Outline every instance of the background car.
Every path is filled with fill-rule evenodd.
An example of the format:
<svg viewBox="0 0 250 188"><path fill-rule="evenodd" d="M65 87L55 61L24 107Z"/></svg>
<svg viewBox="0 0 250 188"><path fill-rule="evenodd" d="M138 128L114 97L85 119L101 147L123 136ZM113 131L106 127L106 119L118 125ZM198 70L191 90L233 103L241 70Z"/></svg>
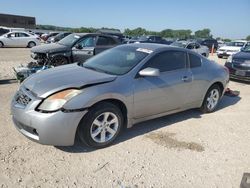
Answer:
<svg viewBox="0 0 250 188"><path fill-rule="evenodd" d="M199 43L200 44L208 47L210 51L211 53L212 51L212 47L214 47L214 51L215 53L218 48L218 41L216 39L210 38L206 38L208 39L195 39L194 41Z"/></svg>
<svg viewBox="0 0 250 188"><path fill-rule="evenodd" d="M62 32L64 33L60 33L55 36L49 37L46 42L47 43L54 43L59 41L64 38L70 34L73 34L70 32Z"/></svg>
<svg viewBox="0 0 250 188"><path fill-rule="evenodd" d="M160 36L152 35L146 35L148 36L144 35L146 36L142 36L137 39L132 39L127 42L130 43L151 43L166 44L168 45L172 42L169 42L164 39Z"/></svg>
<svg viewBox="0 0 250 188"><path fill-rule="evenodd" d="M71 34L61 40L57 43L43 45L36 47L31 50L31 57L35 60L37 60L38 64L43 65L49 63L50 65L57 66L75 62L83 62L89 58L103 51L118 45L121 43L114 37L109 35L105 35L96 33L92 33L90 34Z"/></svg>
<svg viewBox="0 0 250 188"><path fill-rule="evenodd" d="M41 38L43 41L47 41L48 38L55 36L59 34L59 32L52 32L48 34L43 34L41 37Z"/></svg>
<svg viewBox="0 0 250 188"><path fill-rule="evenodd" d="M173 46L185 48L189 49L206 57L210 56L209 55L209 48L207 46L203 46L196 42L185 41L181 40L183 41L176 41L171 44L171 46Z"/></svg>
<svg viewBox="0 0 250 188"><path fill-rule="evenodd" d="M237 40L230 42L225 45L226 46L221 47L217 50L217 54L218 58L227 57L228 57L240 51L242 47L244 47L246 45L247 41L243 40Z"/></svg>
<svg viewBox="0 0 250 188"><path fill-rule="evenodd" d="M40 45L40 41L39 37L36 36L26 32L22 32L16 31L18 32L10 32L1 36L0 37L0 47L27 47L31 48L35 46Z"/></svg>
<svg viewBox="0 0 250 188"><path fill-rule="evenodd" d="M241 49L241 51L229 57L226 62L225 65L229 70L230 74L230 78L235 79L246 81L250 82L250 45L247 46Z"/></svg>
<svg viewBox="0 0 250 188"><path fill-rule="evenodd" d="M26 136L37 142L43 144L61 146L73 145L77 134L81 142L91 147L100 148L105 147L111 144L118 136L124 127L130 128L133 124L166 115L193 108L200 108L203 112L208 113L213 112L216 108L227 87L229 77L227 68L209 60L202 56L189 50L182 48L169 47L165 45L153 44L137 44L121 45L99 54L83 63L76 63L47 70L34 75L23 82L12 101L11 108L14 123L19 131Z"/></svg>

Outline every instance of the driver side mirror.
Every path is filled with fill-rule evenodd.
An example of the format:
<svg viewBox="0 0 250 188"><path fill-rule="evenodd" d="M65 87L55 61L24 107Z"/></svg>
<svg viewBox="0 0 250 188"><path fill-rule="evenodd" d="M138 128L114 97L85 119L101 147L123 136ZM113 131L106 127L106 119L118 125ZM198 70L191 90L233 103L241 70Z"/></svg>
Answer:
<svg viewBox="0 0 250 188"><path fill-rule="evenodd" d="M76 44L75 48L80 50L83 49L82 45L80 44Z"/></svg>
<svg viewBox="0 0 250 188"><path fill-rule="evenodd" d="M146 68L140 71L139 74L140 76L145 77L157 77L161 74L160 73L159 69L149 67L147 68Z"/></svg>

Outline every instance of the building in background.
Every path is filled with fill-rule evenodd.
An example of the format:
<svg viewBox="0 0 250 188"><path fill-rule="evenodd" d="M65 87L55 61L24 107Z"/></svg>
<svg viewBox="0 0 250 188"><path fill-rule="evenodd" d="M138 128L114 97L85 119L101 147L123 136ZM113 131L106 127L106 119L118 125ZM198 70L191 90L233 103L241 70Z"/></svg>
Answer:
<svg viewBox="0 0 250 188"><path fill-rule="evenodd" d="M36 27L36 21L35 17L21 16L17 15L1 14L0 12L0 26L10 27L15 28L20 28L31 29L35 29Z"/></svg>

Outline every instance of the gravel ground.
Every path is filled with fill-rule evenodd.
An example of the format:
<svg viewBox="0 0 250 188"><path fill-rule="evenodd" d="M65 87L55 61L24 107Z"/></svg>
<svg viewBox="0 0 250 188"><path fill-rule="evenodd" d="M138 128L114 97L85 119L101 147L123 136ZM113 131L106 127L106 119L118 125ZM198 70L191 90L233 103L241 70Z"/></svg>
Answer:
<svg viewBox="0 0 250 188"><path fill-rule="evenodd" d="M239 187L243 173L250 172L250 120L249 116L250 104L250 86L244 83L230 82L230 88L241 91L240 97L232 98L224 96L216 113L202 114L196 110L191 110L138 124L131 129L125 131L114 145L100 150L93 150L77 145L70 147L61 147L45 146L32 142L20 134L14 127L11 118L9 105L11 98L18 87L18 83L6 80L13 78L11 67L30 61L29 54L29 49L0 49L0 144L0 187L129 187L133 188L140 187L204 187ZM215 55L209 57L218 61ZM220 64L226 60L219 60Z"/></svg>

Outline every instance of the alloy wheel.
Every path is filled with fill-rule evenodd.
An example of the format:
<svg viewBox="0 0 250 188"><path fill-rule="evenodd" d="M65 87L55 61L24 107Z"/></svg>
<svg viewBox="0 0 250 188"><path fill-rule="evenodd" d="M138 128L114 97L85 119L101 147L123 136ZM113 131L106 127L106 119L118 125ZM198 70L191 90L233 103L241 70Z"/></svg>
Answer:
<svg viewBox="0 0 250 188"><path fill-rule="evenodd" d="M217 105L220 97L219 91L216 89L212 89L214 90L211 90L207 98L207 108L212 111Z"/></svg>
<svg viewBox="0 0 250 188"><path fill-rule="evenodd" d="M117 133L119 127L119 123L118 118L114 113L110 112L105 112L101 114L93 121L93 122L90 129L90 133L91 137L95 142L100 143L104 143L112 139Z"/></svg>

